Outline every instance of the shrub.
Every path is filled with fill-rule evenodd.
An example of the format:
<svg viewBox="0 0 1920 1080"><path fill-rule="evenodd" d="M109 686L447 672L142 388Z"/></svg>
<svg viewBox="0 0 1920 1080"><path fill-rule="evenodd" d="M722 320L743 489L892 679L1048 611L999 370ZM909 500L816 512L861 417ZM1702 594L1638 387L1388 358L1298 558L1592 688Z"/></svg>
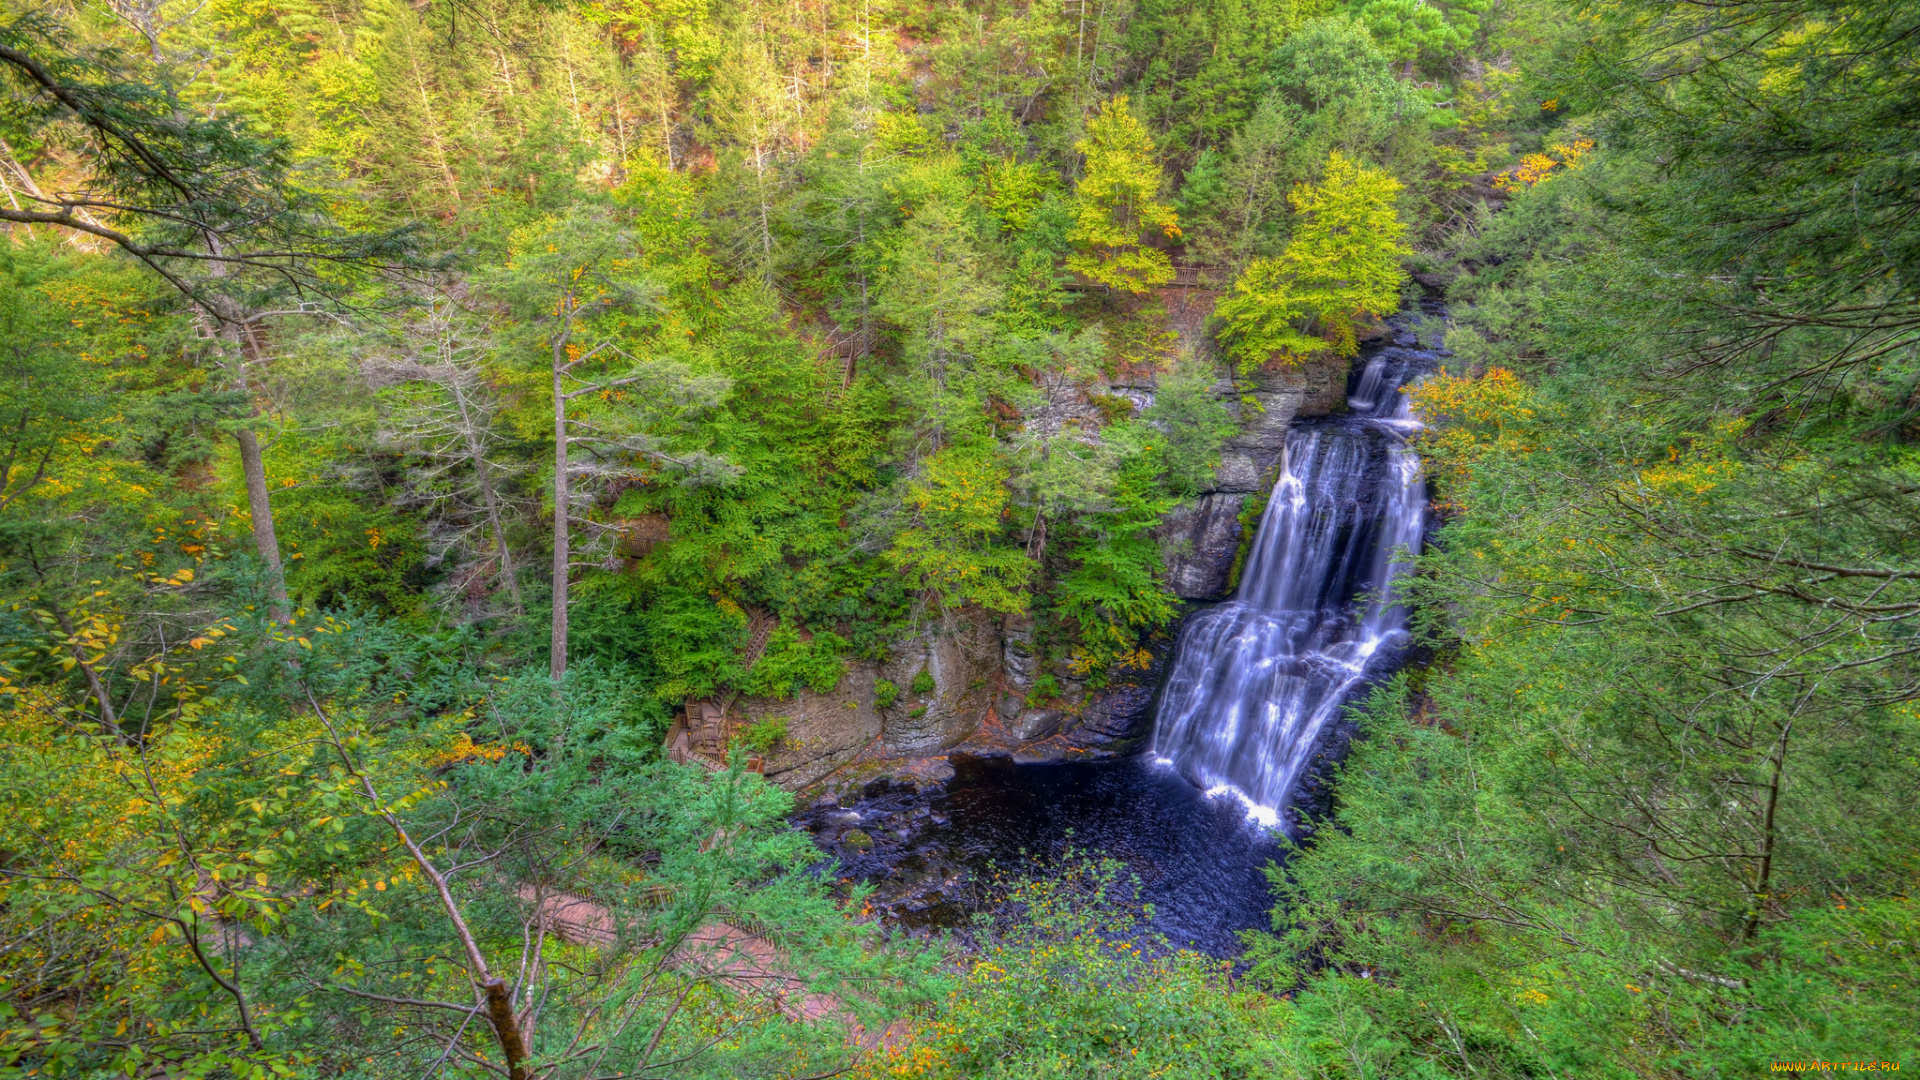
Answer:
<svg viewBox="0 0 1920 1080"><path fill-rule="evenodd" d="M829 631L818 631L805 640L798 630L783 626L773 632L763 655L742 681L741 689L782 699L791 696L803 685L820 693L829 692L837 685L844 671L842 656L849 646L847 640Z"/></svg>
<svg viewBox="0 0 1920 1080"><path fill-rule="evenodd" d="M764 717L747 725L738 731L734 740L736 744L755 752L768 753L787 737L789 730L789 717L777 714Z"/></svg>
<svg viewBox="0 0 1920 1080"><path fill-rule="evenodd" d="M1038 706L1046 702L1059 699L1061 692L1061 687L1056 677L1051 674L1043 674L1035 679L1026 697L1026 703L1030 706Z"/></svg>
<svg viewBox="0 0 1920 1080"><path fill-rule="evenodd" d="M934 1017L863 1064L854 1075L865 1078L908 1076L934 1080L968 1078L1106 1077L1229 1078L1280 1075L1268 1031L1284 1030L1291 1010L1286 1002L1261 993L1235 993L1228 984L1230 964L1169 947L1142 931L1135 882L1120 880L1119 863L1082 863L1046 880L1020 884L1004 897L995 917L982 919L972 931L980 944L960 985Z"/></svg>

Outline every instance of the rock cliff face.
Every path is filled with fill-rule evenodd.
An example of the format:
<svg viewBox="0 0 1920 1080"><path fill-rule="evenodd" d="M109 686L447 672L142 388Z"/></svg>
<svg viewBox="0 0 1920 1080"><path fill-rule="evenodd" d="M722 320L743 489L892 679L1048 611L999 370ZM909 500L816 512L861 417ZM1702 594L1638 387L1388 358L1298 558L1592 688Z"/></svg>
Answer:
<svg viewBox="0 0 1920 1080"><path fill-rule="evenodd" d="M839 684L825 695L803 689L791 700L746 696L730 702L727 714L735 725L785 717L788 736L767 757L766 776L782 786L797 790L817 784L861 760L920 757L937 754L974 735L1006 686L1002 634L998 621L975 617L897 642L886 662L852 661ZM893 700L882 708L877 684L883 680L893 685ZM916 692L913 687L930 681L932 688Z"/></svg>
<svg viewBox="0 0 1920 1080"><path fill-rule="evenodd" d="M975 732L993 700L995 684L999 681L1003 652L997 626L982 616L915 637L898 649L883 670L901 691L899 699L883 711L882 736L888 750L901 755L936 753L960 742ZM920 693L912 690L917 679L924 686L923 672L934 686Z"/></svg>
<svg viewBox="0 0 1920 1080"><path fill-rule="evenodd" d="M1290 426L1296 417L1327 415L1344 409L1350 362L1343 360L1321 360L1237 378L1223 377L1213 390L1240 424L1240 430L1224 446L1212 488L1169 514L1157 530L1170 586L1184 600L1226 599L1232 563L1241 542L1242 526L1237 519L1249 495L1266 490L1273 484Z"/></svg>
<svg viewBox="0 0 1920 1080"><path fill-rule="evenodd" d="M1238 518L1249 492L1215 491L1180 505L1167 515L1154 533L1160 542L1170 588L1183 599L1214 599L1226 595L1231 566L1239 545L1242 529Z"/></svg>
<svg viewBox="0 0 1920 1080"><path fill-rule="evenodd" d="M1154 689L1172 648L1175 626L1149 644L1153 662L1094 695L1059 665L1043 663L1030 619L975 616L896 642L886 663L855 662L831 694L802 693L795 700L740 699L728 711L737 721L786 716L789 735L767 760L768 778L790 789L864 782L876 771L940 780L952 772L938 756L953 748L1033 759L1100 749L1124 750L1146 734ZM1213 391L1240 424L1223 449L1211 488L1171 512L1156 529L1172 592L1191 601L1225 600L1244 529L1238 518L1249 496L1272 485L1294 419L1344 410L1349 363L1323 361L1235 378L1223 374ZM1067 423L1097 427L1103 413L1125 398L1137 412L1151 406L1156 388L1152 374L1123 374L1100 386L1042 386L1045 402L1024 418L1029 427L1049 430ZM1204 359L1218 356L1203 329L1210 298L1186 297L1175 324L1184 346ZM898 687L898 698L882 709L875 701L879 679ZM1028 704L1041 678L1050 676L1060 693ZM915 693L916 677L933 688Z"/></svg>

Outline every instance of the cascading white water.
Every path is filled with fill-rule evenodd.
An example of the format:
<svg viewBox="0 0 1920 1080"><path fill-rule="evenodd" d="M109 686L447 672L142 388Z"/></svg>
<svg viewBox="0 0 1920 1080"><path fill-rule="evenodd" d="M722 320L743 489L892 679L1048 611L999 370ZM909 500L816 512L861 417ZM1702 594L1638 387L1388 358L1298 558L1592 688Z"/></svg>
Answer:
<svg viewBox="0 0 1920 1080"><path fill-rule="evenodd" d="M1258 821L1277 825L1279 809L1304 771L1321 730L1366 678L1371 662L1406 639L1405 610L1396 602L1394 582L1409 569L1393 555L1420 547L1426 506L1424 475L1405 435L1418 426L1399 387L1420 368L1425 354L1389 349L1368 361L1349 398L1352 416L1297 426L1289 435L1281 472L1250 550L1235 599L1194 616L1183 632L1156 717L1152 753L1203 788L1240 797Z"/></svg>

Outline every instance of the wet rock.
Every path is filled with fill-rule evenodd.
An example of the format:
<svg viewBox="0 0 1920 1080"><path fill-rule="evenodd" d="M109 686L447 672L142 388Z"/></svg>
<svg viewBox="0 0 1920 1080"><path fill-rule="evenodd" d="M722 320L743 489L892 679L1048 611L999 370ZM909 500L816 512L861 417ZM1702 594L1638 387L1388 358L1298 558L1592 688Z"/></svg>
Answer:
<svg viewBox="0 0 1920 1080"><path fill-rule="evenodd" d="M1179 621L1145 643L1149 659L1146 668L1117 673L1108 687L1089 698L1070 740L1079 748L1121 753L1133 750L1151 733L1153 711L1158 692L1175 651Z"/></svg>
<svg viewBox="0 0 1920 1080"><path fill-rule="evenodd" d="M1008 730L1020 740L1029 741L1047 738L1059 731L1064 715L1061 710L1053 708L1024 708L1015 719L1007 721Z"/></svg>
<svg viewBox="0 0 1920 1080"><path fill-rule="evenodd" d="M1303 394L1297 416L1308 417L1338 414L1347 412L1346 394L1352 363L1352 358L1322 357L1303 363L1298 370L1298 378Z"/></svg>
<svg viewBox="0 0 1920 1080"><path fill-rule="evenodd" d="M794 697L785 700L747 695L733 702L728 711L729 721L738 724L785 718L788 734L766 757L766 778L790 790L801 790L832 774L880 737L882 726L880 711L875 705L874 682L880 673L878 665L865 661L851 662L839 684L825 694L801 687Z"/></svg>
<svg viewBox="0 0 1920 1080"><path fill-rule="evenodd" d="M1229 445L1240 449L1280 451L1285 445L1289 427L1294 417L1298 415L1307 396L1306 388L1294 381L1292 372L1288 372L1285 379L1257 374L1241 391L1235 405L1240 431L1229 440Z"/></svg>
<svg viewBox="0 0 1920 1080"><path fill-rule="evenodd" d="M1232 563L1237 552L1243 530L1238 517L1247 497L1245 493L1217 492L1177 506L1153 532L1161 547L1169 588L1182 599L1217 599L1225 597Z"/></svg>
<svg viewBox="0 0 1920 1080"><path fill-rule="evenodd" d="M1032 639L1034 627L1030 617L1009 617L1001 626L1002 650L1000 680L1001 691L996 697L994 705L999 719L1013 731L1026 709L1026 699L1041 666L1041 661Z"/></svg>
<svg viewBox="0 0 1920 1080"><path fill-rule="evenodd" d="M1242 448L1230 445L1223 449L1220 462L1216 469L1213 493L1246 495L1260 489L1264 480L1279 460L1281 449L1266 450Z"/></svg>

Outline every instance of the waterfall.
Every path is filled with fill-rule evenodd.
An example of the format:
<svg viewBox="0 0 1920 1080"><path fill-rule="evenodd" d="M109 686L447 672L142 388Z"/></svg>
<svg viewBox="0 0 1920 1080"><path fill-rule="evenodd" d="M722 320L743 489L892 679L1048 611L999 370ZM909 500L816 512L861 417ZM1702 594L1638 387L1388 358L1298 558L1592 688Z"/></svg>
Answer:
<svg viewBox="0 0 1920 1080"><path fill-rule="evenodd" d="M1392 562L1396 549L1419 550L1426 506L1424 474L1406 436L1418 426L1399 387L1422 368L1429 354L1390 347L1371 358L1351 387L1348 417L1296 424L1287 437L1281 471L1247 557L1236 597L1188 620L1156 715L1152 754L1210 792L1237 795L1263 824L1278 824L1279 810L1304 771L1320 732L1366 679L1373 664L1407 639L1405 610L1395 600L1394 583L1409 567Z"/></svg>

